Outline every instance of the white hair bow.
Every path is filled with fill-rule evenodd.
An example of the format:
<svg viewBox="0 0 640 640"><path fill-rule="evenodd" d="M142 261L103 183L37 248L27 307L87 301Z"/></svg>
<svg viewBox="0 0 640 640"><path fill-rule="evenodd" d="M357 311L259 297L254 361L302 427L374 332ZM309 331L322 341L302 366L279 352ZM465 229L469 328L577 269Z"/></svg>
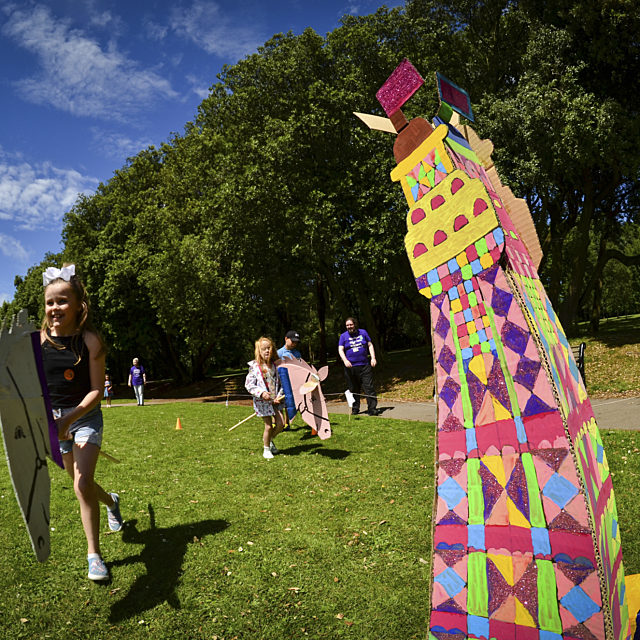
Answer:
<svg viewBox="0 0 640 640"><path fill-rule="evenodd" d="M48 267L43 273L43 286L45 287L55 280L60 278L68 282L70 281L71 276L75 275L75 265L71 264L72 265L65 266L60 269L53 267Z"/></svg>

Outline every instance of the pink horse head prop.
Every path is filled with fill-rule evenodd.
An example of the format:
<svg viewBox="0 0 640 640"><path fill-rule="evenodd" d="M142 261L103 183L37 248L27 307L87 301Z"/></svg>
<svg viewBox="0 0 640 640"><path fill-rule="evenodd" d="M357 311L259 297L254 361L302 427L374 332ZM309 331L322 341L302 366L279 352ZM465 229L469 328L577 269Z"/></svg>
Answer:
<svg viewBox="0 0 640 640"><path fill-rule="evenodd" d="M328 373L328 367L324 366L319 371L313 366L301 359L283 359L276 363L279 368L286 368L289 378L295 406L302 418L318 435L322 439L328 439L331 435L331 431L325 399L321 389L320 382L326 378Z"/></svg>

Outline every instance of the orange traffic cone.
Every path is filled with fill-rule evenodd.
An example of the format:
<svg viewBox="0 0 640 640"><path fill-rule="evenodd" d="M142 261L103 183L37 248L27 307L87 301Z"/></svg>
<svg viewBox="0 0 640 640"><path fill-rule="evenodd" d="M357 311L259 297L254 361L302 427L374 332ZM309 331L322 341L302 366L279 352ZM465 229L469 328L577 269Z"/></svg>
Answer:
<svg viewBox="0 0 640 640"><path fill-rule="evenodd" d="M177 420L175 430L181 430L183 429L181 423L180 418L177 418Z"/></svg>

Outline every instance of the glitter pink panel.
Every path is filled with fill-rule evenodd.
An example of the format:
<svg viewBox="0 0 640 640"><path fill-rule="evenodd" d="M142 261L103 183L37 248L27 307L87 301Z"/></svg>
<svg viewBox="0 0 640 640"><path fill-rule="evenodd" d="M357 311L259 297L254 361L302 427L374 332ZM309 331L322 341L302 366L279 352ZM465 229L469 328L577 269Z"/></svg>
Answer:
<svg viewBox="0 0 640 640"><path fill-rule="evenodd" d="M413 65L412 65L406 57L392 73L375 95L388 116L390 116L398 110L425 82Z"/></svg>

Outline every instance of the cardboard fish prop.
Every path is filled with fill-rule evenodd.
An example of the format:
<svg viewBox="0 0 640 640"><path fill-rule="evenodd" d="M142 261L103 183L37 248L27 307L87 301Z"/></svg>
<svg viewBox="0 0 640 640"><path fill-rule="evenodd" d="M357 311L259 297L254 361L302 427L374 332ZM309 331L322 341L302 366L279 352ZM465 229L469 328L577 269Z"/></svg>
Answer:
<svg viewBox="0 0 640 640"><path fill-rule="evenodd" d="M331 435L331 431L325 399L320 384L326 377L328 373L328 367L324 366L319 371L313 366L301 359L281 359L276 364L279 370L285 369L289 383L289 397L287 387L284 383L284 376L280 376L288 408L291 401L296 411L300 413L302 418L318 435L322 439L328 439Z"/></svg>
<svg viewBox="0 0 640 640"><path fill-rule="evenodd" d="M57 432L48 397L41 357L40 334L27 320L27 312L23 309L8 328L5 321L0 329L0 419L6 457L15 494L29 534L32 546L38 560L43 563L50 554L50 481L47 464L47 457L55 461L59 466L63 467L58 441Z"/></svg>
<svg viewBox="0 0 640 640"><path fill-rule="evenodd" d="M407 122L400 108L425 82L406 58L376 95L398 133L393 147L396 163L390 178L401 184L408 206L405 246L419 292L429 299L437 390L437 490L433 516L433 553L429 639L628 639L629 620L624 581L620 534L611 474L593 411L565 334L537 272L541 255L527 206L503 186L490 158L493 145L479 139L469 126L457 126L458 114L473 116L464 92L438 75L441 105L432 123L419 117Z"/></svg>

